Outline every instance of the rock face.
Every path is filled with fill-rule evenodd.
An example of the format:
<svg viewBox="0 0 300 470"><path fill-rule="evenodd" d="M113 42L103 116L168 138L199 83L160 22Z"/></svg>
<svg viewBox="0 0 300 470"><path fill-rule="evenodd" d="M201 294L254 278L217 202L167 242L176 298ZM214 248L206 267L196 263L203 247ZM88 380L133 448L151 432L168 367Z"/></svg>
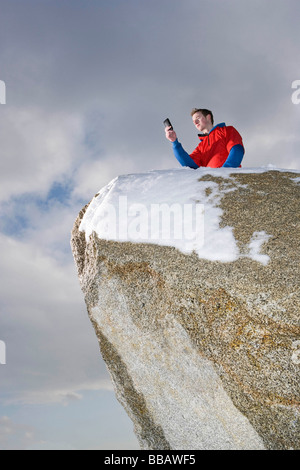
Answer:
<svg viewBox="0 0 300 470"><path fill-rule="evenodd" d="M238 254L232 262L206 259L195 252L185 253L174 247L150 243L134 243L100 239L96 229L87 236L83 229L90 205L81 210L73 228L71 245L89 315L99 340L101 352L110 372L117 397L134 423L135 432L143 449L300 449L299 402L300 334L299 322L300 302L299 275L300 267L300 194L299 173L266 169L262 172L240 171L229 172L190 170L199 183L199 194L215 198L215 206L219 211L219 230L229 227L235 240ZM262 233L267 234L254 252L255 242ZM180 170L177 179L187 174ZM116 181L114 192L119 189ZM93 201L102 196L96 195Z"/></svg>

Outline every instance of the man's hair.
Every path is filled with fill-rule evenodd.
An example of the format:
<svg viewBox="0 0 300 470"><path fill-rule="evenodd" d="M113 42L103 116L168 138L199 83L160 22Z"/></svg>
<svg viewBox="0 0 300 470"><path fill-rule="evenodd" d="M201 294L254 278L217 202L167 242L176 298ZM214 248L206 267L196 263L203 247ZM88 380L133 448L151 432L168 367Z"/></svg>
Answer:
<svg viewBox="0 0 300 470"><path fill-rule="evenodd" d="M211 121L212 125L214 124L214 120L212 111L205 109L193 108L191 112L191 116L198 112L202 113L204 117L208 117L206 116L209 115L211 116Z"/></svg>

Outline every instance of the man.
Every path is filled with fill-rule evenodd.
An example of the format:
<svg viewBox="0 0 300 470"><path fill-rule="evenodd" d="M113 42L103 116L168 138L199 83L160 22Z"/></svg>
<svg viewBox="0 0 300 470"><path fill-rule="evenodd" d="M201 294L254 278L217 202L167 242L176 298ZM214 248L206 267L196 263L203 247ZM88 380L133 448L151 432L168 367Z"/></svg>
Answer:
<svg viewBox="0 0 300 470"><path fill-rule="evenodd" d="M175 131L170 127L166 127L166 138L173 143L173 147L174 155L182 166L187 166L195 169L199 167L210 167L214 168L221 167L240 167L244 154L244 148L242 138L236 129L232 126L226 126L224 122L214 126L214 120L212 112L207 109L202 109L194 108L191 113L194 125L200 133L198 134L200 141L199 145L195 149L190 155L185 151L179 142Z"/></svg>

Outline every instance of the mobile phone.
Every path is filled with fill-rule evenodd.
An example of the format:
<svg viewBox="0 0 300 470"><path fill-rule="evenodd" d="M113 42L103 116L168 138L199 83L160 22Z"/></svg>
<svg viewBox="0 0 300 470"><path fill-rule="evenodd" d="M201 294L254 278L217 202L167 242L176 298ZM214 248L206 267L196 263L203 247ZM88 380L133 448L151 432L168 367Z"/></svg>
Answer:
<svg viewBox="0 0 300 470"><path fill-rule="evenodd" d="M169 119L168 118L163 121L165 128L167 127L171 127L170 131L171 130L173 130L173 127Z"/></svg>

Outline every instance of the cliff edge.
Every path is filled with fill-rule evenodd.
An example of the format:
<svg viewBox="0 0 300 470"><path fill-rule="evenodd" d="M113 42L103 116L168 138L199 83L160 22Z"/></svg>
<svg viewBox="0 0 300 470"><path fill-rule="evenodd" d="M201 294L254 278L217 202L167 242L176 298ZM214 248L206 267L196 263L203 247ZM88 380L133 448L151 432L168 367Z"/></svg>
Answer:
<svg viewBox="0 0 300 470"><path fill-rule="evenodd" d="M88 311L99 341L102 356L110 372L117 397L131 418L142 449L300 449L299 394L300 343L299 313L300 309L300 236L300 172L266 168L254 169L214 169L155 171L137 175L128 175L117 178L104 188L81 210L73 228L71 245Z"/></svg>

